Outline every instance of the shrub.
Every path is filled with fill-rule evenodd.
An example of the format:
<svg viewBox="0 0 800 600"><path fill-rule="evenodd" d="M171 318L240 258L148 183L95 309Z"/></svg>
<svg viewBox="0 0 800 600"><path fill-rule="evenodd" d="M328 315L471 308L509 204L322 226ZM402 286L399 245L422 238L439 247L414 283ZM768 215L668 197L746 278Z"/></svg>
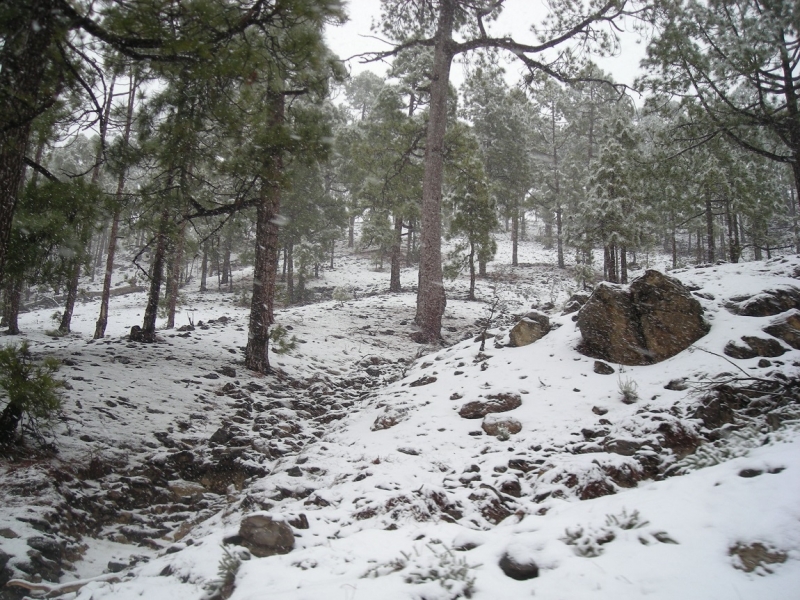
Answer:
<svg viewBox="0 0 800 600"><path fill-rule="evenodd" d="M42 431L50 425L52 419L61 407L61 396L60 391L64 386L63 382L52 377L61 364L55 359L49 356L38 363L34 361L27 342L23 342L19 346L11 345L0 350L0 390L6 403L0 416L0 446L8 446L16 440L16 433L20 424L38 440L42 439Z"/></svg>
<svg viewBox="0 0 800 600"><path fill-rule="evenodd" d="M269 338L272 343L272 352L279 355L287 353L297 348L297 338L293 335L290 337L286 328L280 325L276 325L269 331Z"/></svg>

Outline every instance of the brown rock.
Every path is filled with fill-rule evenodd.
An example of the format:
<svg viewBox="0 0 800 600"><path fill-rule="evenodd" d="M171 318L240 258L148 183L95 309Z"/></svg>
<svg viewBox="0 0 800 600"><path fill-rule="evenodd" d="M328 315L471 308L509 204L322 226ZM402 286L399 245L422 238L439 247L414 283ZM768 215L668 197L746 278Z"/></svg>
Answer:
<svg viewBox="0 0 800 600"><path fill-rule="evenodd" d="M505 553L499 562L499 566L503 573L510 578L521 581L528 580L539 576L539 567L532 559L520 560Z"/></svg>
<svg viewBox="0 0 800 600"><path fill-rule="evenodd" d="M582 335L581 351L585 354L612 362L629 365L641 365L659 362L679 353L708 332L708 327L702 317L702 306L679 281L654 270L649 270L632 282L629 289L609 284L600 284L578 315L577 323Z"/></svg>
<svg viewBox="0 0 800 600"><path fill-rule="evenodd" d="M735 298L726 306L730 311L737 315L758 317L773 316L792 309L800 309L800 289L793 286L786 286L772 290L768 290L754 296L742 299Z"/></svg>
<svg viewBox="0 0 800 600"><path fill-rule="evenodd" d="M561 315L567 315L576 312L582 308L588 300L590 296L588 292L577 292L571 296L565 305Z"/></svg>
<svg viewBox="0 0 800 600"><path fill-rule="evenodd" d="M648 353L628 291L621 287L603 282L595 290L591 297L578 314L577 323L583 339L581 349L585 354L621 364L632 365L649 364Z"/></svg>
<svg viewBox="0 0 800 600"><path fill-rule="evenodd" d="M384 430L393 427L405 419L408 411L404 409L387 409L384 414L377 417L371 428L372 431Z"/></svg>
<svg viewBox="0 0 800 600"><path fill-rule="evenodd" d="M795 309L775 320L768 326L763 329L764 332L782 340L793 348L800 349L800 311Z"/></svg>
<svg viewBox="0 0 800 600"><path fill-rule="evenodd" d="M787 350L776 339L767 339L754 336L743 336L742 340L756 352L757 356L766 357L777 357L783 355Z"/></svg>
<svg viewBox="0 0 800 600"><path fill-rule="evenodd" d="M280 554L288 554L294 547L294 533L289 525L281 521L276 521L266 515L249 515L242 520L239 532L243 545L256 557L265 557Z"/></svg>
<svg viewBox="0 0 800 600"><path fill-rule="evenodd" d="M646 346L652 357L653 362L659 362L677 354L705 335L710 329L702 318L703 310L701 305L679 281L654 270L647 270L645 274L632 282L630 286L634 306L640 315L641 329L645 339Z"/></svg>
<svg viewBox="0 0 800 600"><path fill-rule="evenodd" d="M777 357L783 355L787 350L775 339L767 339L754 336L744 336L741 338L745 345L741 345L732 341L727 344L723 351L727 356L738 359L746 359L758 357Z"/></svg>
<svg viewBox="0 0 800 600"><path fill-rule="evenodd" d="M485 416L482 425L483 430L487 435L497 436L504 432L508 434L516 434L520 432L522 428L521 424L518 420L508 416L499 416L491 414Z"/></svg>
<svg viewBox="0 0 800 600"><path fill-rule="evenodd" d="M595 374L609 375L615 373L614 368L602 361L595 361L593 370Z"/></svg>
<svg viewBox="0 0 800 600"><path fill-rule="evenodd" d="M625 456L631 456L640 449L641 445L639 442L629 440L618 439L614 440L611 440L604 445L605 452L608 452L618 454Z"/></svg>
<svg viewBox="0 0 800 600"><path fill-rule="evenodd" d="M533 311L524 316L512 329L509 334L510 338L510 346L515 347L520 347L528 345L540 339L546 335L550 329L550 324L549 317L541 312Z"/></svg>
<svg viewBox="0 0 800 600"><path fill-rule="evenodd" d="M482 418L491 413L500 413L509 411L521 406L521 398L518 394L500 393L500 394L488 395L485 400L480 400L469 402L461 407L459 414L462 418L471 419L477 419Z"/></svg>

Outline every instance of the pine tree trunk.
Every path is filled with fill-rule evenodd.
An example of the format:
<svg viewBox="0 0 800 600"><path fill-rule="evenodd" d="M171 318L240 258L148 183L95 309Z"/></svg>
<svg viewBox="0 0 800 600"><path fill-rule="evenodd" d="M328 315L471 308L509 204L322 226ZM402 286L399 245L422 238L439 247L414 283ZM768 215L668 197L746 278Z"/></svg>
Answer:
<svg viewBox="0 0 800 600"><path fill-rule="evenodd" d="M286 261L287 265L286 269L287 285L287 290L288 304L294 304L295 300L294 279L293 247L293 243L291 240L287 243L286 250Z"/></svg>
<svg viewBox="0 0 800 600"><path fill-rule="evenodd" d="M468 294L467 299L471 301L475 300L476 273L475 268L475 247L474 243L470 241L469 267L470 279L470 285Z"/></svg>
<svg viewBox="0 0 800 600"><path fill-rule="evenodd" d="M141 330L141 341L153 344L156 340L156 325L160 292L164 271L164 264L166 256L168 241L169 215L169 209L165 208L161 215L151 270L151 282Z"/></svg>
<svg viewBox="0 0 800 600"><path fill-rule="evenodd" d="M355 215L350 215L348 223L348 248L354 248L354 237L355 219Z"/></svg>
<svg viewBox="0 0 800 600"><path fill-rule="evenodd" d="M174 249L172 256L168 287L167 288L168 300L167 310L168 314L167 319L166 329L172 329L175 325L175 316L180 286L180 275L183 264L183 252L185 240L185 235L186 221L183 221L178 232L178 237L175 242Z"/></svg>
<svg viewBox="0 0 800 600"><path fill-rule="evenodd" d="M516 207L512 213L511 220L512 253L512 266L518 266L519 224L519 209Z"/></svg>
<svg viewBox="0 0 800 600"><path fill-rule="evenodd" d="M402 251L402 238L403 220L400 216L395 216L394 221L394 239L391 252L390 281L389 292L397 293L401 291L400 273L401 267L400 263Z"/></svg>
<svg viewBox="0 0 800 600"><path fill-rule="evenodd" d="M100 311L94 335L94 339L99 339L104 337L108 321L108 313L110 298L111 278L112 280L120 217L120 211L116 210L113 215L111 227L108 240L108 248L106 260L106 267L104 277ZM120 200L122 189L124 186L124 176L120 175L118 182L117 193L117 199Z"/></svg>
<svg viewBox="0 0 800 600"><path fill-rule="evenodd" d="M627 249L625 245L621 245L619 254L620 256L620 263L619 267L620 275L620 282L627 285L628 281L627 252Z"/></svg>
<svg viewBox="0 0 800 600"><path fill-rule="evenodd" d="M563 243L563 241L562 208L559 206L556 211L557 244L557 254L558 266L563 269L565 266Z"/></svg>
<svg viewBox="0 0 800 600"><path fill-rule="evenodd" d="M21 276L9 277L6 289L6 311L5 315L7 320L7 335L20 335L18 320L21 304L22 289L23 281Z"/></svg>
<svg viewBox="0 0 800 600"><path fill-rule="evenodd" d="M330 255L330 269L333 270L334 268L335 242L336 244L335 240L331 240Z"/></svg>
<svg viewBox="0 0 800 600"><path fill-rule="evenodd" d="M446 305L446 297L443 281L441 246L442 229L441 218L441 206L443 175L444 143L447 119L447 97L449 89L449 77L453 53L452 31L454 26L455 0L441 0L435 37L433 69L431 79L429 113L426 138L421 216L421 238L419 280L417 299L416 323L420 328L419 341L432 342L441 340L442 319Z"/></svg>
<svg viewBox="0 0 800 600"><path fill-rule="evenodd" d="M41 88L48 62L44 57L49 53L57 28L57 3L53 0L30 0L20 3L4 17L3 43L0 47L0 91L3 105L0 111L0 284L3 277L5 262L15 209L24 182L25 166L24 160L32 121L44 106L51 103L54 98L42 98Z"/></svg>
<svg viewBox="0 0 800 600"><path fill-rule="evenodd" d="M715 250L714 227L714 221L711 201L710 196L707 195L705 207L706 224L707 262L713 264L716 259Z"/></svg>
<svg viewBox="0 0 800 600"><path fill-rule="evenodd" d="M672 268L677 269L678 262L677 251L676 229L673 224L671 232L671 240L672 262Z"/></svg>
<svg viewBox="0 0 800 600"><path fill-rule="evenodd" d="M63 334L71 333L71 320L73 315L74 307L77 297L77 293L81 268L81 262L78 257L71 261L70 268L70 274L67 289L67 297L63 314L59 327L59 332Z"/></svg>
<svg viewBox="0 0 800 600"><path fill-rule="evenodd" d="M208 240L204 240L202 248L201 273L200 292L204 292L207 291L207 282L208 260Z"/></svg>
<svg viewBox="0 0 800 600"><path fill-rule="evenodd" d="M280 190L276 185L264 183L262 188L260 201L257 207L257 213L254 276L247 346L245 352L245 366L260 373L268 373L270 369L268 355L269 327L274 321L273 310L277 272L276 265L279 251L278 238L278 226L273 222L280 210ZM280 157L275 157L275 169L281 168Z"/></svg>

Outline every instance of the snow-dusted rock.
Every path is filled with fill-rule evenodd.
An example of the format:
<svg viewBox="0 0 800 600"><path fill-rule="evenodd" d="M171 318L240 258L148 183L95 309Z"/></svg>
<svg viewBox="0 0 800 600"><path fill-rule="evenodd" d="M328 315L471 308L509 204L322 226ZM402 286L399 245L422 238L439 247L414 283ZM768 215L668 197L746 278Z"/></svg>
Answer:
<svg viewBox="0 0 800 600"><path fill-rule="evenodd" d="M531 311L522 318L511 330L509 334L511 347L520 347L528 345L537 341L546 335L550 329L550 321L548 316L538 311Z"/></svg>
<svg viewBox="0 0 800 600"><path fill-rule="evenodd" d="M251 515L243 518L239 531L242 543L255 557L263 557L289 553L294 547L295 540L293 531L289 525L281 521L277 521L267 515Z"/></svg>
<svg viewBox="0 0 800 600"><path fill-rule="evenodd" d="M703 309L698 300L691 296L688 289L677 280L654 270L648 270L627 287L601 283L579 313L577 322L583 339L581 349L587 355L626 365L641 365L657 363L677 354L705 335L710 329L703 319Z"/></svg>

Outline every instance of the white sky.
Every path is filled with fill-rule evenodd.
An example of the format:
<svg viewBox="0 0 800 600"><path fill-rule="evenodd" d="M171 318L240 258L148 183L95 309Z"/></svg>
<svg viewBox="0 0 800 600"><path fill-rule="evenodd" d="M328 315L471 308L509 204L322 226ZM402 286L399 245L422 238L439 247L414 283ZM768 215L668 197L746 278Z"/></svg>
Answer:
<svg viewBox="0 0 800 600"><path fill-rule="evenodd" d="M380 0L348 0L347 7L350 20L342 27L329 27L326 36L330 46L343 60L359 53L386 49L387 45L372 37L371 24L380 17ZM529 32L529 28L545 10L543 0L507 0L503 13L498 21L490 25L489 32L498 35L511 33L518 42L533 42L533 37ZM611 73L616 81L631 85L638 72L639 61L644 57L645 42L639 43L639 36L632 32L625 32L621 38L622 52L616 56L595 59L601 68ZM385 65L375 64L365 65L354 59L347 64L354 75L364 70L371 70L381 75L385 74ZM462 68L454 64L451 75L451 81L457 88L463 80ZM508 66L510 82L518 80L518 74L522 72L519 63Z"/></svg>

